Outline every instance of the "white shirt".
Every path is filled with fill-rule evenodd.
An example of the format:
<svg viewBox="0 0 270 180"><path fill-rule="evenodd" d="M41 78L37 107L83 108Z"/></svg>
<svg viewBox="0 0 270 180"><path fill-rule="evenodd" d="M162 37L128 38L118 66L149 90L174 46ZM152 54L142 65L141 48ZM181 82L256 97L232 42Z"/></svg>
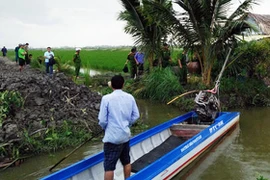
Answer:
<svg viewBox="0 0 270 180"><path fill-rule="evenodd" d="M137 105L133 96L119 89L114 91L110 94L108 94L102 97L98 119L99 119L99 124L105 131L105 135L102 142L108 142L116 144L120 144L128 141L131 135L129 127L138 119L140 115Z"/></svg>
<svg viewBox="0 0 270 180"><path fill-rule="evenodd" d="M45 63L49 63L49 60L52 54L54 57L54 54L51 50L50 52L46 51L44 54L44 55L46 58L45 59Z"/></svg>

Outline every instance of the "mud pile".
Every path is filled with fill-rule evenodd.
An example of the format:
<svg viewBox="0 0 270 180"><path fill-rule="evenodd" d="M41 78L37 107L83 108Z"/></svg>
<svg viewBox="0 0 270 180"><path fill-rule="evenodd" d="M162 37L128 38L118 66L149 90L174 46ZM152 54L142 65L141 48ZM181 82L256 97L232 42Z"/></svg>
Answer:
<svg viewBox="0 0 270 180"><path fill-rule="evenodd" d="M78 85L62 73L55 73L53 77L50 77L45 73L27 66L21 73L17 64L6 59L0 58L0 92L7 90L19 91L24 100L24 104L22 108L15 111L14 113L3 120L0 130L0 143L19 141L22 133L26 130L31 134L41 129L45 129L52 126L59 126L63 124L63 121L67 120L71 121L75 124L83 124L88 127L90 131L96 132L100 130L97 120L101 97L97 92L92 92L89 88L83 85Z"/></svg>

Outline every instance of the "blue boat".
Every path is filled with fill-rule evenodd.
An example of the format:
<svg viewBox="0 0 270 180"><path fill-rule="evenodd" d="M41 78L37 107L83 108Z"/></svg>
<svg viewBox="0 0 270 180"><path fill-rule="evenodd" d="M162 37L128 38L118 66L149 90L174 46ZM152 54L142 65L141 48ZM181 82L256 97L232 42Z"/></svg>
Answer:
<svg viewBox="0 0 270 180"><path fill-rule="evenodd" d="M132 172L130 178L135 180L170 179L179 173L192 162L234 127L239 123L240 112L219 112L214 120L209 123L202 123L198 122L198 116L196 112L191 111L152 128L131 138L130 143L130 152L132 168ZM65 168L44 177L40 180L99 180L104 178L103 162L104 158L103 151L92 156L82 160ZM114 180L124 180L123 168L120 162L118 162L116 168L114 176Z"/></svg>

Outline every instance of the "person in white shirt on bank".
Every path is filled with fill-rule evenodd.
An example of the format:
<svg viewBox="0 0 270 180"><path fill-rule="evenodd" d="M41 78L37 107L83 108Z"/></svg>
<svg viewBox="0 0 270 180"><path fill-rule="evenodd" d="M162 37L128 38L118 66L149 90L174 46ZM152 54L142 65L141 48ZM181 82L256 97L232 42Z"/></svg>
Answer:
<svg viewBox="0 0 270 180"><path fill-rule="evenodd" d="M51 77L53 73L53 64L50 64L50 58L54 57L54 53L51 51L51 47L47 47L47 51L44 53L45 63L46 69L46 73L50 75Z"/></svg>

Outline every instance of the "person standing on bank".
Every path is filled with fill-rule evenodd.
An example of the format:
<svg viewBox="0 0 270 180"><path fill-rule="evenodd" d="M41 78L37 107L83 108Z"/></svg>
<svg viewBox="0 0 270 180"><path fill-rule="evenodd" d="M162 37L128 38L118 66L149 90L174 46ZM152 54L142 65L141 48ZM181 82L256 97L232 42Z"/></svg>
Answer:
<svg viewBox="0 0 270 180"><path fill-rule="evenodd" d="M21 44L19 50L18 50L19 64L20 67L19 70L22 71L25 65L25 55L26 53L24 49L24 44Z"/></svg>
<svg viewBox="0 0 270 180"><path fill-rule="evenodd" d="M18 52L21 45L20 43L17 47L16 45L14 52L15 50L15 61L17 65L19 58Z"/></svg>
<svg viewBox="0 0 270 180"><path fill-rule="evenodd" d="M137 65L139 64L135 58L136 50L136 48L134 47L130 50L132 51L128 54L127 59L125 64L128 64L126 63L130 62L130 74L131 72L130 76L131 78L136 79L137 73Z"/></svg>
<svg viewBox="0 0 270 180"><path fill-rule="evenodd" d="M137 53L136 51L135 58L135 59L138 63L138 75L142 75L144 70L144 53L142 51L138 51Z"/></svg>
<svg viewBox="0 0 270 180"><path fill-rule="evenodd" d="M1 49L3 57L6 57L7 51L6 47L4 45L2 49Z"/></svg>
<svg viewBox="0 0 270 180"><path fill-rule="evenodd" d="M81 61L80 54L81 48L76 48L75 51L76 51L73 57L73 61L75 65L75 81L79 76L79 74L81 65Z"/></svg>
<svg viewBox="0 0 270 180"><path fill-rule="evenodd" d="M169 50L169 45L167 43L163 43L163 47L161 53L161 62L162 68L167 68L165 67L169 66L170 62L172 62L170 48Z"/></svg>
<svg viewBox="0 0 270 180"><path fill-rule="evenodd" d="M129 128L140 116L138 108L136 102L134 98L131 94L124 92L122 89L124 85L124 79L121 75L117 75L112 78L109 84L113 90L113 92L109 94L103 96L101 101L100 110L98 117L99 121L99 125L105 130L105 134L103 139L104 147L104 168L105 172L104 177L105 180L113 180L114 176L114 171L119 158L123 166L125 180L129 177L131 173L131 168L129 150L130 152L129 140L131 133Z"/></svg>
<svg viewBox="0 0 270 180"><path fill-rule="evenodd" d="M178 58L178 62L180 70L180 82L182 85L186 85L187 83L187 57L186 50L183 50L182 55L179 54Z"/></svg>
<svg viewBox="0 0 270 180"><path fill-rule="evenodd" d="M28 51L29 49L29 43L26 43L24 48L26 52L25 59L26 66L27 65L31 64L30 63Z"/></svg>
<svg viewBox="0 0 270 180"><path fill-rule="evenodd" d="M51 47L47 47L47 51L44 53L45 63L46 69L46 73L50 75L51 77L53 73L53 64L51 64L49 63L49 59L52 57L54 57L54 53L51 51Z"/></svg>

